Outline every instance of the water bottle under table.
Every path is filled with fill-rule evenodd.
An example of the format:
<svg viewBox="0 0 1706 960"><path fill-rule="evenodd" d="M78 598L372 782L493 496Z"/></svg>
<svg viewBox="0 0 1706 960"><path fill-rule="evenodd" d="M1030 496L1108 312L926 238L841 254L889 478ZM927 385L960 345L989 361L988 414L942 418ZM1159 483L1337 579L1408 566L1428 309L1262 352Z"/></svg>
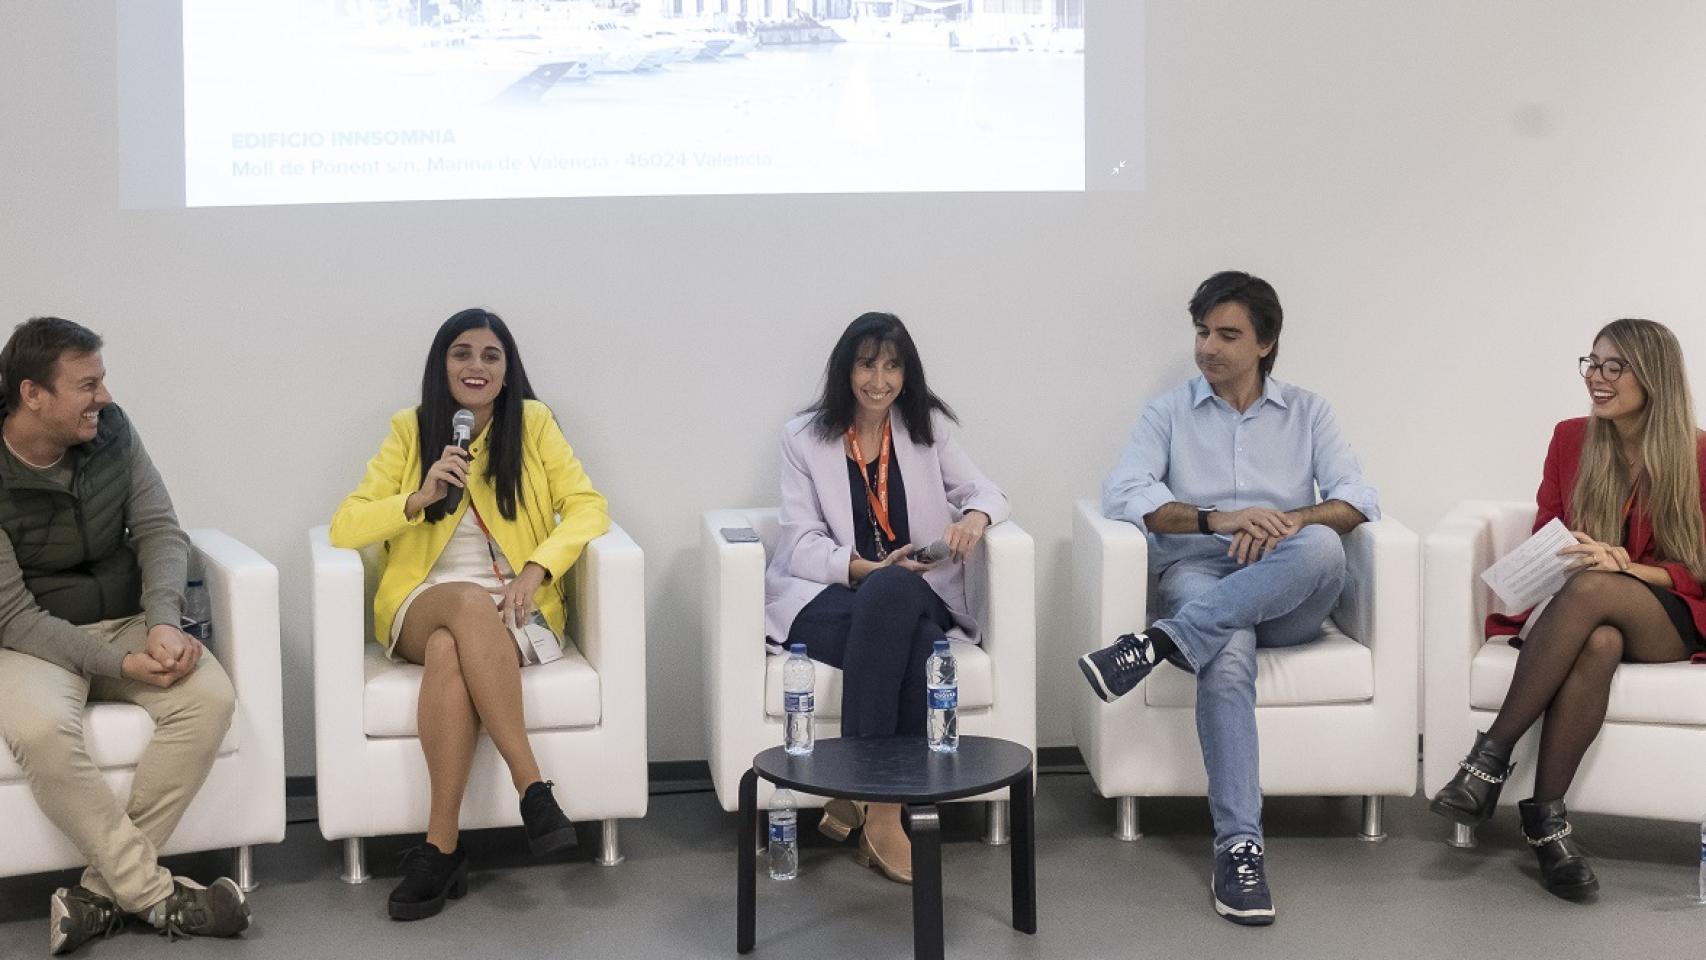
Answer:
<svg viewBox="0 0 1706 960"><path fill-rule="evenodd" d="M182 613L181 626L184 632L196 638L205 644L212 639L212 622L210 598L202 579L189 580L185 592L185 601Z"/></svg>
<svg viewBox="0 0 1706 960"><path fill-rule="evenodd" d="M934 650L927 663L928 709L928 738L930 748L936 752L956 753L959 740L957 721L957 668L948 640L935 641Z"/></svg>
<svg viewBox="0 0 1706 960"><path fill-rule="evenodd" d="M772 880L791 880L798 876L797 803L791 791L784 789L777 789L772 796L768 816L768 834L767 853L769 873Z"/></svg>
<svg viewBox="0 0 1706 960"><path fill-rule="evenodd" d="M810 755L815 744L814 718L814 703L815 668L806 655L804 644L793 644L783 668L783 677L785 708L785 748L790 755Z"/></svg>

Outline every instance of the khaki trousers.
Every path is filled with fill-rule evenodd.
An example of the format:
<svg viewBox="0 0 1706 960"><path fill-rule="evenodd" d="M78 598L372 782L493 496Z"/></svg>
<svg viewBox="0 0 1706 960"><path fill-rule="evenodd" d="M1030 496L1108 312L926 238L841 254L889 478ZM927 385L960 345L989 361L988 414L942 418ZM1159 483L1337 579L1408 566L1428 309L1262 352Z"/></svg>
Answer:
<svg viewBox="0 0 1706 960"><path fill-rule="evenodd" d="M81 884L134 914L143 912L173 892L172 876L158 863L158 851L172 833L209 772L234 711L235 693L226 672L209 651L190 675L165 689L123 678L85 678L46 661L11 650L0 650L0 731L25 774L41 810L74 843L88 862ZM154 734L136 765L128 805L122 805L87 752L83 727L85 704L90 701L117 701L143 706L155 724ZM131 653L145 649L147 629L142 616L89 624L84 630Z"/></svg>

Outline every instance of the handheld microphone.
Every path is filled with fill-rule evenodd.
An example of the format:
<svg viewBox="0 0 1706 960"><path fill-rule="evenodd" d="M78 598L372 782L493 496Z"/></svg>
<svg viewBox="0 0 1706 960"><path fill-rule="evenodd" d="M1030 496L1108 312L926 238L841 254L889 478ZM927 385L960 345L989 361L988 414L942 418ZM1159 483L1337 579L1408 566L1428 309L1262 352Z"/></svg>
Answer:
<svg viewBox="0 0 1706 960"><path fill-rule="evenodd" d="M475 419L474 412L464 408L458 410L452 417L452 443L466 452L469 447ZM463 488L450 485L442 502L447 515L454 512L459 506L463 493Z"/></svg>
<svg viewBox="0 0 1706 960"><path fill-rule="evenodd" d="M944 539L939 539L913 554L911 558L922 564L935 564L948 557L950 550Z"/></svg>

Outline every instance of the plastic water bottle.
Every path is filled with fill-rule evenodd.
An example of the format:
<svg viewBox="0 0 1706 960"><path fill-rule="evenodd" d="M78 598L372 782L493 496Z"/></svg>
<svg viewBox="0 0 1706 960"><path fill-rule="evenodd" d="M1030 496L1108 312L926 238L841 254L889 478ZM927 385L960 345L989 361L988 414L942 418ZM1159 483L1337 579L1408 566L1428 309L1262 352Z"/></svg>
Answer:
<svg viewBox="0 0 1706 960"><path fill-rule="evenodd" d="M935 641L934 650L927 663L928 707L928 734L929 746L934 751L948 753L956 752L959 740L957 721L957 669L955 660L950 651L949 640Z"/></svg>
<svg viewBox="0 0 1706 960"><path fill-rule="evenodd" d="M814 722L814 707L815 668L808 658L804 644L793 644L783 668L783 677L785 708L785 750L791 755L800 756L812 754L815 741Z"/></svg>
<svg viewBox="0 0 1706 960"><path fill-rule="evenodd" d="M188 582L185 594L185 602L182 614L182 624L184 631L205 644L212 639L212 620L210 598L202 580L195 579Z"/></svg>
<svg viewBox="0 0 1706 960"><path fill-rule="evenodd" d="M797 805L794 795L788 789L778 789L773 794L768 814L768 837L767 850L769 873L772 880L791 880L798 876Z"/></svg>
<svg viewBox="0 0 1706 960"><path fill-rule="evenodd" d="M1698 884L1697 903L1706 904L1706 820L1703 820L1701 826L1700 860Z"/></svg>

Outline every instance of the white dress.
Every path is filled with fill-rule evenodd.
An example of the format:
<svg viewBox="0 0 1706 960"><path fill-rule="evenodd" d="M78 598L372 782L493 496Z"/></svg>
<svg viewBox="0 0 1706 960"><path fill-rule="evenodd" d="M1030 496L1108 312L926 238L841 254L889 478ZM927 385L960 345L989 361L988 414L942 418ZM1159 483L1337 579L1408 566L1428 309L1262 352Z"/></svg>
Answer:
<svg viewBox="0 0 1706 960"><path fill-rule="evenodd" d="M428 589L439 584L453 582L471 582L489 590L501 589L504 581L512 580L515 574L501 551L492 546L477 522L472 508L464 508L461 519L448 543L423 582L412 590L403 601L391 625L390 644L387 648L387 657L396 661L395 644L401 633L412 602ZM493 572L493 556L502 575L502 582ZM501 602L501 597L493 594L494 606Z"/></svg>

